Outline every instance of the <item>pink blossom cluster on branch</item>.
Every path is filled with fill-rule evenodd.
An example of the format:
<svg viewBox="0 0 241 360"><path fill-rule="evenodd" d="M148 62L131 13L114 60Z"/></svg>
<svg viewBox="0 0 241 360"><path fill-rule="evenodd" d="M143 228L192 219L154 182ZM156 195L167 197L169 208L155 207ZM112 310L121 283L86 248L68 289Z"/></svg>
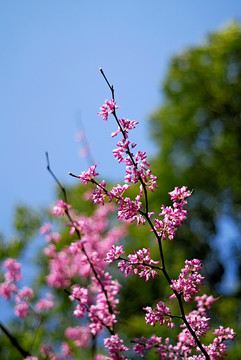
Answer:
<svg viewBox="0 0 241 360"><path fill-rule="evenodd" d="M105 181L97 181L96 164L77 176L85 186L90 183L96 185L90 197L97 207L91 216L80 214L68 203L65 191L61 186L65 200L59 200L52 210L53 216L66 216L70 242L62 244L62 235L58 232L54 232L51 223L44 223L39 232L45 236L47 244L43 251L48 261L49 272L45 278L49 288L58 289L67 294L73 310L73 318L79 325L67 326L65 330L65 339L62 343L61 348L57 350L49 344L42 344L39 349L40 358L54 360L67 359L73 356L75 348L86 348L100 335L104 338L102 347L108 352L107 356L95 352L91 358L95 360L128 360L133 353L143 358L151 349L163 359L171 359L208 360L221 359L226 355L227 341L236 338L233 329L220 327L213 331L213 341L208 345L201 343L210 329L210 319L208 312L217 299L207 295L197 296L204 277L199 273L202 269L201 261L197 259L187 260L177 280L172 279L168 272L162 245L166 239L173 241L178 227L184 222L188 214L184 207L192 192L185 186L175 189L169 193L173 206L160 205L161 211L158 216L152 220L155 213L149 209L148 192L155 192L157 178L151 171L146 152L138 150L135 153L136 144L129 141L129 133L139 123L125 118L118 119L116 112L118 108L114 99L114 89L101 71L112 93L112 100L106 100L98 113L106 122L111 114L119 127L112 133L112 137L122 136L113 152L115 159L120 163L125 163L126 168L123 185L118 184L108 190ZM169 337L163 338L154 334L148 339L143 336L131 341L135 344L126 346L116 330L119 318L118 308L120 287L118 281L113 279L107 267L113 262L117 262L121 273L127 277L133 274L148 280L161 281L161 276L169 285L169 298L177 302L179 310L179 314L174 314L161 298L156 305L149 304L142 309L146 324L151 326L167 324L171 331L175 326L175 319L182 323L175 344ZM18 284L21 279L21 264L13 259L8 259L2 264L6 270L3 281L0 285L0 295L9 301L14 297L15 301L15 315L22 317L29 315L34 299L33 289L27 287L19 288ZM127 232L128 223L147 224L153 234L153 246L159 259L152 259L150 248L142 248L124 257L125 251L119 241ZM34 311L39 314L54 307L54 299L51 293L34 304ZM111 229L108 217L116 211L121 224ZM128 196L128 190L138 183L139 188L134 200ZM184 306L185 302L191 303L194 299L195 309L186 314ZM38 356L28 355L25 360L37 360ZM47 163L48 169L60 186L60 184Z"/></svg>

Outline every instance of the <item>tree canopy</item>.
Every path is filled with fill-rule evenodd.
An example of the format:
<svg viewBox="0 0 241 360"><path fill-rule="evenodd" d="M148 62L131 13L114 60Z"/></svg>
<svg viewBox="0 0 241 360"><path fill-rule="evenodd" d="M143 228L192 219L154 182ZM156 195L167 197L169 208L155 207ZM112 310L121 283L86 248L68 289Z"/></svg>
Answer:
<svg viewBox="0 0 241 360"><path fill-rule="evenodd" d="M203 252L208 249L218 229L218 222L224 214L240 226L241 212L241 168L240 164L241 156L241 26L237 23L232 23L220 32L210 34L201 45L191 47L171 59L170 66L162 88L164 98L161 106L153 115L151 119L151 134L157 145L159 150L154 162L156 168L155 172L160 180L160 195L162 199L166 196L166 188L184 184L195 191L189 208L191 214L189 231L186 227L185 239L191 244L204 245ZM213 271L210 267L210 280L213 284L220 281L225 264L213 265ZM234 243L231 251L240 268L240 258L236 247L240 245ZM213 254L216 261L218 254Z"/></svg>

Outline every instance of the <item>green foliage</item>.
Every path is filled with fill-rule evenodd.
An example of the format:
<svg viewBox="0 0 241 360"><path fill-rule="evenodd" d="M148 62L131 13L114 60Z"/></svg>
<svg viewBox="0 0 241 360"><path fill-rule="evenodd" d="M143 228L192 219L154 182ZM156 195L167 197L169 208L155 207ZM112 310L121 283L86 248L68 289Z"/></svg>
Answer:
<svg viewBox="0 0 241 360"><path fill-rule="evenodd" d="M168 73L164 82L164 99L163 104L151 118L151 129L153 138L159 146L159 152L153 163L155 171L160 180L159 199L166 201L166 192L176 186L186 185L195 191L189 206L190 215L188 225L182 229L184 246L189 246L191 253L199 251L202 256L206 257L210 252L210 246L212 238L217 232L217 223L222 214L226 214L231 217L240 225L241 207L241 169L240 165L241 151L241 32L239 24L234 23L219 33L211 34L201 46L190 48L172 59ZM221 280L224 264L219 264L216 268L210 269L209 279L213 286ZM152 200L157 204L159 197L155 196ZM213 275L218 272L218 277ZM215 253L215 262L217 257Z"/></svg>

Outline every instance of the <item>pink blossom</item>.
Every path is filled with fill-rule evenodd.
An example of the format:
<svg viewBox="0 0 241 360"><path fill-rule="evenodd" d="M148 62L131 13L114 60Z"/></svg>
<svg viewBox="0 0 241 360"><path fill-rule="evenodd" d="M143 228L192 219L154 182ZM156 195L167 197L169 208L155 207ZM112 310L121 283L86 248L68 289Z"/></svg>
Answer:
<svg viewBox="0 0 241 360"><path fill-rule="evenodd" d="M212 297L214 296L207 296L205 293L204 295L195 297L195 301L197 302L198 312L202 314L205 314L207 309L210 309L213 304L218 300Z"/></svg>
<svg viewBox="0 0 241 360"><path fill-rule="evenodd" d="M27 302L20 302L15 305L14 310L15 314L20 317L26 317L28 313L29 306Z"/></svg>
<svg viewBox="0 0 241 360"><path fill-rule="evenodd" d="M123 119L119 119L119 122L121 126L122 126L124 130L130 130L135 128L135 127L138 123L137 121L131 120L124 118Z"/></svg>
<svg viewBox="0 0 241 360"><path fill-rule="evenodd" d="M68 343L66 342L62 342L61 347L61 358L65 358L63 359L69 358L73 355L70 347Z"/></svg>
<svg viewBox="0 0 241 360"><path fill-rule="evenodd" d="M133 348L136 354L140 354L142 358L143 357L144 357L146 349L147 350L149 350L153 348L154 347L158 347L158 345L160 345L162 341L162 338L155 335L152 335L150 339L146 339L145 337L137 338L134 339L135 344L136 343Z"/></svg>
<svg viewBox="0 0 241 360"><path fill-rule="evenodd" d="M86 186L94 177L100 175L95 171L97 166L98 165L93 165L95 166L91 166L88 170L81 173L81 175L78 175L78 178L80 178L82 183L84 183Z"/></svg>
<svg viewBox="0 0 241 360"><path fill-rule="evenodd" d="M186 186L184 186L181 188L175 187L175 189L167 194L171 195L171 200L175 202L178 200L184 200L188 197L190 197L192 193L188 189Z"/></svg>
<svg viewBox="0 0 241 360"><path fill-rule="evenodd" d="M117 186L113 187L111 191L108 192L108 195L111 202L114 199L118 199L116 200L123 199L122 197L124 192L129 189L130 185L125 184L123 185L117 184Z"/></svg>
<svg viewBox="0 0 241 360"><path fill-rule="evenodd" d="M58 360L59 360L59 357L55 354L54 354L52 346L48 344L44 345L41 345L39 350L40 350L41 355L43 359Z"/></svg>
<svg viewBox="0 0 241 360"><path fill-rule="evenodd" d="M111 263L115 260L119 258L121 254L124 254L125 253L123 249L123 245L119 246L112 245L112 248L110 250L107 254L105 259L104 260L108 263L110 264Z"/></svg>
<svg viewBox="0 0 241 360"><path fill-rule="evenodd" d="M88 326L77 326L75 327L68 327L65 331L65 336L70 339L74 341L75 345L78 347L87 347L89 342L91 338L91 334Z"/></svg>
<svg viewBox="0 0 241 360"><path fill-rule="evenodd" d="M0 295L6 299L6 300L10 300L12 294L16 293L17 289L16 285L10 282L4 282L0 284Z"/></svg>
<svg viewBox="0 0 241 360"><path fill-rule="evenodd" d="M52 228L52 225L49 223L45 223L40 227L39 232L41 235L44 235L51 232Z"/></svg>
<svg viewBox="0 0 241 360"><path fill-rule="evenodd" d="M43 298L38 301L35 306L35 309L39 312L41 312L45 310L49 310L53 308L54 306L53 295L49 293L47 293L46 296L46 298Z"/></svg>
<svg viewBox="0 0 241 360"><path fill-rule="evenodd" d="M94 360L111 360L111 358L103 355L101 354L97 354L96 356L95 354Z"/></svg>
<svg viewBox="0 0 241 360"><path fill-rule="evenodd" d="M190 302L191 298L200 291L197 286L198 285L202 285L201 281L205 278L198 273L202 268L201 263L201 261L197 259L193 259L189 261L187 259L185 262L185 268L182 269L180 274L178 280L172 280L173 285L172 283L171 287L173 291L174 289L177 293L182 295L185 301ZM172 299L176 297L175 293L173 295L169 297Z"/></svg>
<svg viewBox="0 0 241 360"><path fill-rule="evenodd" d="M38 360L38 357L32 356L28 356L23 360Z"/></svg>
<svg viewBox="0 0 241 360"><path fill-rule="evenodd" d="M130 141L126 138L117 143L118 148L117 148L112 151L114 155L114 156L119 163L124 162L126 162L126 157L124 156L128 153Z"/></svg>
<svg viewBox="0 0 241 360"><path fill-rule="evenodd" d="M135 274L139 275L140 278L143 277L148 281L150 277L154 278L158 275L157 271L152 268L153 265L157 265L160 261L155 261L151 259L149 249L142 248L144 249L136 251L132 254L128 255L129 260L123 260L119 262L118 267L119 267L121 272L124 273L127 278L129 274Z"/></svg>
<svg viewBox="0 0 241 360"><path fill-rule="evenodd" d="M23 287L22 289L18 290L18 291L15 298L17 302L20 302L22 300L28 300L33 298L34 294L32 289L28 287Z"/></svg>
<svg viewBox="0 0 241 360"><path fill-rule="evenodd" d="M147 313L145 317L146 323L147 324L151 324L149 325L155 326L156 323L159 322L161 326L167 322L168 320L168 327L169 325L172 329L174 326L174 325L171 319L171 313L169 308L168 308L161 300L153 310L152 309L151 307L147 307L143 308Z"/></svg>
<svg viewBox="0 0 241 360"><path fill-rule="evenodd" d="M71 205L66 204L63 200L58 200L57 205L54 206L52 210L52 214L59 216L63 215L66 211L67 210L72 207L71 206Z"/></svg>
<svg viewBox="0 0 241 360"><path fill-rule="evenodd" d="M137 226L141 223L145 224L145 220L144 218L139 212L142 208L142 204L139 200L139 198L136 198L134 202L128 197L126 197L126 198L118 200L119 209L117 218L121 220L124 220L132 222L137 221Z"/></svg>
<svg viewBox="0 0 241 360"><path fill-rule="evenodd" d="M46 235L46 240L47 242L58 243L61 239L61 234L57 232L54 232Z"/></svg>
<svg viewBox="0 0 241 360"><path fill-rule="evenodd" d="M104 339L104 344L105 348L109 349L109 352L111 356L111 359L118 360L123 360L128 359L125 357L120 355L121 352L130 350L129 348L124 345L123 344L123 340L119 338L118 334L114 334L116 335L113 335L109 338Z"/></svg>
<svg viewBox="0 0 241 360"><path fill-rule="evenodd" d="M45 247L43 251L44 253L47 257L51 257L53 258L55 256L56 252L56 246L52 244L48 245L50 246Z"/></svg>
<svg viewBox="0 0 241 360"><path fill-rule="evenodd" d="M106 100L104 105L100 108L100 112L98 112L98 115L103 117L103 120L107 121L108 119L109 114L114 113L112 112L116 111L114 110L119 108L119 106L117 106L115 100L113 99L109 100L111 101Z"/></svg>
<svg viewBox="0 0 241 360"><path fill-rule="evenodd" d="M3 262L3 267L7 269L8 270L4 275L7 282L16 282L20 280L21 280L22 277L20 271L22 265L12 258L9 258Z"/></svg>
<svg viewBox="0 0 241 360"><path fill-rule="evenodd" d="M104 181L101 181L99 185L93 192L91 197L93 201L94 204L100 204L104 205L104 201L106 196L106 190L105 192L106 186L106 185Z"/></svg>
<svg viewBox="0 0 241 360"><path fill-rule="evenodd" d="M78 300L79 302L75 309L73 313L74 316L79 317L83 317L85 312L87 311L87 307L86 305L88 302L88 292L87 288L82 288L78 285L74 285L71 289L71 294L69 297L71 301Z"/></svg>

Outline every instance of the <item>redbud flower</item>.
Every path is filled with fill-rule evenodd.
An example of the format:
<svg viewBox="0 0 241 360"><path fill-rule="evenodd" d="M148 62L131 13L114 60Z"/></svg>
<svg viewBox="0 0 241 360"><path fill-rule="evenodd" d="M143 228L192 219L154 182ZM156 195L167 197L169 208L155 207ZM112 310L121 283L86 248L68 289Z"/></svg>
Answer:
<svg viewBox="0 0 241 360"><path fill-rule="evenodd" d="M147 265L155 265L159 263L159 261L155 261L151 259L149 249L142 248L144 249L136 251L133 252L136 254L132 254L128 255L129 260L123 260L119 262L118 266L120 269L121 273L125 273L126 278L130 274L137 274L141 278L143 277L148 281L150 277L154 278L159 275L158 274L152 267Z"/></svg>
<svg viewBox="0 0 241 360"><path fill-rule="evenodd" d="M157 304L157 305L155 309L154 308L153 311L151 307L147 307L143 308L147 313L145 317L146 323L147 324L151 324L149 325L155 326L156 323L159 322L161 326L167 322L168 320L169 322L168 326L174 327L174 325L170 317L171 313L169 308L161 301Z"/></svg>
<svg viewBox="0 0 241 360"><path fill-rule="evenodd" d="M119 106L117 106L115 100L111 99L110 101L106 100L104 105L101 107L100 108L101 111L97 113L98 115L103 117L103 120L107 121L108 119L108 115L112 113L113 113L114 110L119 108Z"/></svg>
<svg viewBox="0 0 241 360"><path fill-rule="evenodd" d="M48 293L46 294L46 298L43 298L38 301L35 306L35 309L39 312L41 312L45 310L49 310L53 308L54 307L53 296L52 294Z"/></svg>
<svg viewBox="0 0 241 360"><path fill-rule="evenodd" d="M62 200L58 200L58 201L57 205L54 206L52 210L52 214L59 216L63 215L67 209L71 208L72 206L67 204Z"/></svg>
<svg viewBox="0 0 241 360"><path fill-rule="evenodd" d="M104 339L104 344L105 348L109 349L109 352L111 356L111 359L119 360L123 360L128 359L125 357L120 355L120 352L131 350L129 348L124 345L123 344L123 340L119 338L119 336L120 335L116 334L114 335L113 335L109 338Z"/></svg>
<svg viewBox="0 0 241 360"><path fill-rule="evenodd" d="M123 249L123 245L119 246L112 245L111 249L110 250L107 254L105 259L104 260L108 263L110 264L111 263L115 260L119 258L121 254L123 254L126 252Z"/></svg>
<svg viewBox="0 0 241 360"><path fill-rule="evenodd" d="M40 227L39 232L41 235L44 235L50 232L51 232L52 228L52 225L49 223L45 223Z"/></svg>
<svg viewBox="0 0 241 360"><path fill-rule="evenodd" d="M200 291L197 286L198 285L202 285L201 281L205 278L198 273L202 268L201 263L201 261L197 259L193 259L189 261L187 259L185 262L185 268L182 269L180 274L178 280L172 280L172 283L171 288L176 291L180 294L182 294L183 297L185 301L190 302L191 298ZM173 295L169 297L172 299L176 297L175 293Z"/></svg>
<svg viewBox="0 0 241 360"><path fill-rule="evenodd" d="M65 332L65 336L70 339L74 341L74 344L78 347L87 347L89 341L91 337L91 334L88 326L77 326L75 327L68 327Z"/></svg>
<svg viewBox="0 0 241 360"><path fill-rule="evenodd" d="M84 183L86 186L94 177L100 175L95 171L97 166L98 165L93 165L95 166L91 166L88 170L81 173L81 175L78 175L78 178L80 178L82 183Z"/></svg>

